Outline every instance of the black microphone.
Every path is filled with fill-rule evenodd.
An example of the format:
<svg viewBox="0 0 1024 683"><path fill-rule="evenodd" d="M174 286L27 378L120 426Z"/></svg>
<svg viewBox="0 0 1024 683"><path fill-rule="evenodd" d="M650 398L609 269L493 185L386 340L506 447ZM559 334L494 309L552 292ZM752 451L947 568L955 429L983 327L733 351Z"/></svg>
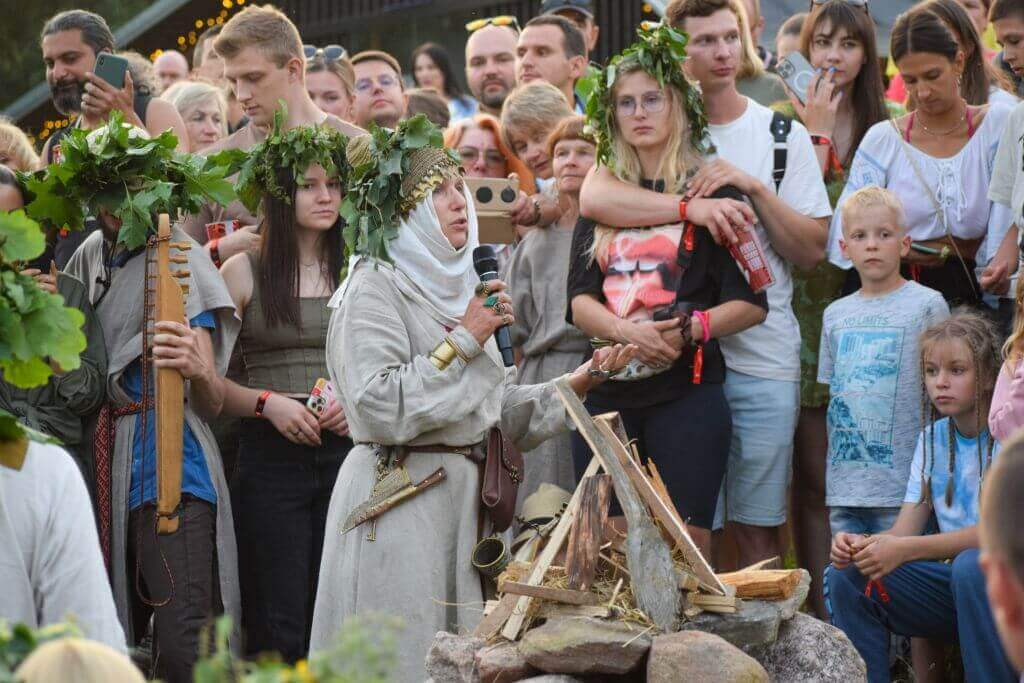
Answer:
<svg viewBox="0 0 1024 683"><path fill-rule="evenodd" d="M481 245L474 249L473 254L474 267L482 283L498 279L498 268L497 257L493 247L489 245ZM495 331L494 336L505 367L512 367L514 363L514 357L509 329L507 325L503 325Z"/></svg>

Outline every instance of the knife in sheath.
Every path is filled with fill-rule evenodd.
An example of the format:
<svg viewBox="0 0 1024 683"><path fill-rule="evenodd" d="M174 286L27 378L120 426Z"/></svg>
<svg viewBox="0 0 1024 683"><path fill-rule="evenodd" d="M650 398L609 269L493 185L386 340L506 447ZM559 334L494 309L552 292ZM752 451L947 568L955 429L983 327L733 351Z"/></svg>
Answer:
<svg viewBox="0 0 1024 683"><path fill-rule="evenodd" d="M409 484L400 489L381 498L373 497L359 505L350 512L342 529L342 533L346 533L365 522L376 518L393 508L443 481L447 476L445 468L441 467L417 484Z"/></svg>

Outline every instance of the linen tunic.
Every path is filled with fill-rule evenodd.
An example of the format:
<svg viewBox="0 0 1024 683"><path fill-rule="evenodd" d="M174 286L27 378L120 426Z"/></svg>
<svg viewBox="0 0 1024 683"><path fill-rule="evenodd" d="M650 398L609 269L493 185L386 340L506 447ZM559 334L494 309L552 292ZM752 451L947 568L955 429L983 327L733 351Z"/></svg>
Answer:
<svg viewBox="0 0 1024 683"><path fill-rule="evenodd" d="M71 258L66 271L88 285L90 300L103 330L108 359L107 374L107 396L116 407L133 402L120 383L125 369L142 354L141 333L145 252L135 255L121 267L111 269L109 290L98 305L103 286L99 282L105 275L102 231L96 231L87 238ZM126 415L116 419L111 466L111 578L119 616L130 641L134 642L129 596L134 587L127 570L128 504L136 415ZM186 317L190 319L205 311L212 311L216 317L217 328L211 333L217 375L223 376L240 326L232 301L223 280L206 253L178 227L172 227L171 239L176 242L193 241L192 249L188 251L189 292L185 300ZM240 602L237 571L237 558L229 492L218 448L208 425L191 409L188 399L189 384L186 383L185 421L202 448L208 470L217 495L216 514L216 545L221 597L225 612L231 615L236 625L240 623Z"/></svg>
<svg viewBox="0 0 1024 683"><path fill-rule="evenodd" d="M85 637L101 642L121 652L126 652L125 635L119 622L101 553L90 500L77 465L60 446L29 442L22 467L16 470L0 465L0 621L25 624L34 629L72 619Z"/></svg>
<svg viewBox="0 0 1024 683"><path fill-rule="evenodd" d="M514 251L502 279L507 283L516 320L511 329L512 344L522 349L523 357L519 367L517 383L524 385L536 384L551 380L576 369L591 354L587 335L565 321L568 276L573 230L551 226L545 229L531 230ZM517 513L522 507L523 501L543 483L550 483L571 491L576 484L571 451L571 439L567 433L545 441L525 456L524 481L519 490Z"/></svg>
<svg viewBox="0 0 1024 683"><path fill-rule="evenodd" d="M311 652L329 648L345 618L359 614L382 613L400 617L406 626L400 635L396 681L425 680L424 659L437 631L465 632L475 627L482 616L484 601L480 578L469 559L479 536L479 472L477 464L461 455L440 452L411 454L405 463L413 483L421 481L439 467L445 467L447 480L378 517L375 542L367 541L367 524L342 535L341 528L351 509L368 498L376 479L377 454L383 448L404 444L464 446L481 442L496 424L525 451L567 428L567 415L551 384L524 386L514 385L515 369L504 369L493 338L482 349L465 327L456 327L450 335L471 359L468 364L457 358L442 372L427 357L447 333L444 326L422 304L400 292L391 267L362 260L352 271L343 301L333 313L327 341L328 368L356 444L341 467L330 504L311 637Z"/></svg>

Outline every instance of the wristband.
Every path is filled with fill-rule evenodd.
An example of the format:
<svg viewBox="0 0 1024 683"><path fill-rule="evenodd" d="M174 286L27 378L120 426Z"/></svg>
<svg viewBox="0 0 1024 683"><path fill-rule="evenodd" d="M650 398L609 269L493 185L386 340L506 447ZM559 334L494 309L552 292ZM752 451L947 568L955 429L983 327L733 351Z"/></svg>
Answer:
<svg viewBox="0 0 1024 683"><path fill-rule="evenodd" d="M254 413L256 417L263 417L265 406L267 401L271 395L272 391L262 391L258 397Z"/></svg>
<svg viewBox="0 0 1024 683"><path fill-rule="evenodd" d="M685 198L680 200L679 205L679 214L681 222L687 222L687 201Z"/></svg>
<svg viewBox="0 0 1024 683"><path fill-rule="evenodd" d="M222 265L219 251L219 238L215 238L208 243L210 257L216 267L219 269Z"/></svg>
<svg viewBox="0 0 1024 683"><path fill-rule="evenodd" d="M464 363L468 364L470 361L469 355L464 352L450 335L445 337L444 341L448 343L454 350L456 354Z"/></svg>
<svg viewBox="0 0 1024 683"><path fill-rule="evenodd" d="M702 331L702 344L706 344L711 339L710 322L710 316L709 312L696 310L691 314L697 318L701 325Z"/></svg>

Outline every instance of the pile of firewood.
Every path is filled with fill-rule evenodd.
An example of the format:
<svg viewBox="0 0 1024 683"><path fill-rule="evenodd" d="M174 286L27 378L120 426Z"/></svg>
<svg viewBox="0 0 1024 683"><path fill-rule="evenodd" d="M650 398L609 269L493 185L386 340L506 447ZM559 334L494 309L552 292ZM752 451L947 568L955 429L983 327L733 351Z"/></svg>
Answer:
<svg viewBox="0 0 1024 683"><path fill-rule="evenodd" d="M489 639L499 635L514 642L533 621L555 617L576 616L617 619L663 633L678 630L683 622L703 612L736 613L743 598L768 600L789 598L800 580L800 570L768 570L759 565L734 573L716 575L690 537L653 463L641 464L616 412L592 418L567 384L557 384L559 394L578 429L595 454L581 482L556 523L532 538L498 579L498 600L489 601L475 635ZM609 502L613 489L627 520L626 535L609 533L608 516Z"/></svg>

